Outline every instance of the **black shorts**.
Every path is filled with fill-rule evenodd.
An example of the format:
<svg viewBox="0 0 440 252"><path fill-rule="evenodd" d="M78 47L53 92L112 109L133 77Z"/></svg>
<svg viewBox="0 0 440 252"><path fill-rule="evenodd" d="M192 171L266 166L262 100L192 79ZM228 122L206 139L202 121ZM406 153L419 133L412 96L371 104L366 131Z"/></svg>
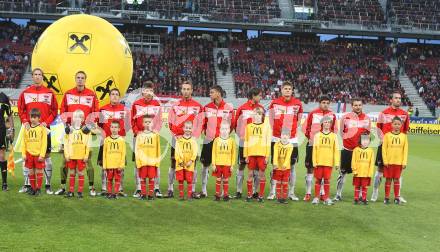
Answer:
<svg viewBox="0 0 440 252"><path fill-rule="evenodd" d="M46 154L52 153L51 152L52 148L51 143L51 135L50 132L47 136L47 147Z"/></svg>
<svg viewBox="0 0 440 252"><path fill-rule="evenodd" d="M6 149L8 144L7 143L6 135L7 133L7 129L2 127L0 129L0 149Z"/></svg>
<svg viewBox="0 0 440 252"><path fill-rule="evenodd" d="M307 143L306 150L305 163L305 167L308 169L312 169L313 167L313 146L312 146L308 144Z"/></svg>
<svg viewBox="0 0 440 252"><path fill-rule="evenodd" d="M382 145L379 145L377 151L376 159L375 164L375 165L379 167L383 167L383 163L382 150Z"/></svg>
<svg viewBox="0 0 440 252"><path fill-rule="evenodd" d="M298 147L296 146L295 145L292 151L291 160L291 165L297 164L296 163L298 160L298 155L299 157L298 151ZM274 149L275 142L272 142L271 145L271 162L273 165Z"/></svg>
<svg viewBox="0 0 440 252"><path fill-rule="evenodd" d="M101 166L102 165L103 157L103 145L101 145L99 149L97 160L97 164ZM134 157L134 151L133 153L133 159ZM134 159L133 160L134 162Z"/></svg>
<svg viewBox="0 0 440 252"><path fill-rule="evenodd" d="M346 174L350 174L352 173L352 169L351 164L353 151L352 151L344 149L342 150L341 151L341 166L340 164L341 173Z"/></svg>
<svg viewBox="0 0 440 252"><path fill-rule="evenodd" d="M212 153L213 141L209 141L211 142L204 142L203 145L201 153L200 160L204 167L207 167L211 165L212 163Z"/></svg>
<svg viewBox="0 0 440 252"><path fill-rule="evenodd" d="M238 160L240 165L245 165L246 163L246 159L243 154L244 150L245 149L241 146L239 146L239 149L238 153L239 157L238 157L239 159Z"/></svg>

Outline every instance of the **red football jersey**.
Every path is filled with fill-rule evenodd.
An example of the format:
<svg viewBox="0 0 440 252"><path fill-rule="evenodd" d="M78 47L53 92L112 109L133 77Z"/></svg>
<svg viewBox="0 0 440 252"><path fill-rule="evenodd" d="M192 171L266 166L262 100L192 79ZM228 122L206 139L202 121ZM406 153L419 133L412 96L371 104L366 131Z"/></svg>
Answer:
<svg viewBox="0 0 440 252"><path fill-rule="evenodd" d="M331 131L333 132L337 131L335 129L336 117L334 113L330 110L324 111L319 108L317 108L309 113L307 117L306 122L303 127L303 131L305 135L309 140L309 144L313 146L313 141L315 134L321 131L321 120L324 116L328 116L333 119L331 127Z"/></svg>
<svg viewBox="0 0 440 252"><path fill-rule="evenodd" d="M19 97L17 104L19 116L22 123L25 123L30 121L29 113L31 109L36 108L40 110L41 114L41 122L45 122L49 126L53 121L56 117L58 113L58 106L55 95L50 89L41 85L37 86L33 85L23 90Z"/></svg>
<svg viewBox="0 0 440 252"><path fill-rule="evenodd" d="M126 120L128 123L129 115L129 111L124 105L119 103L120 104L113 105L110 103L100 108L100 118L98 123L100 127L104 130L105 134L104 138L111 135L110 126L112 121L118 121L120 125L120 129L119 134L121 136L125 136L126 134L125 124Z"/></svg>
<svg viewBox="0 0 440 252"><path fill-rule="evenodd" d="M273 100L269 107L269 113L270 123L272 127L272 133L273 137L280 138L282 129L285 128L290 129L290 138L295 138L297 134L298 121L301 120L303 109L301 101L293 97L290 100L286 101L284 97L280 97Z"/></svg>
<svg viewBox="0 0 440 252"><path fill-rule="evenodd" d="M235 128L234 124L235 122L235 118L233 105L222 100L218 106L213 102L209 103L203 108L204 112L204 118L203 129L205 133L206 138L210 140L214 139L220 135L220 126L223 121L226 121L230 123L230 131Z"/></svg>
<svg viewBox="0 0 440 252"><path fill-rule="evenodd" d="M407 134L407 133L409 129L410 119L408 114L405 110L398 108L394 108L390 106L379 114L377 124L377 129L380 129L379 134L381 138L382 139L385 134L392 131L392 127L391 125L392 119L396 116L400 117L403 123L402 122L401 132Z"/></svg>
<svg viewBox="0 0 440 252"><path fill-rule="evenodd" d="M239 138L243 140L244 138L245 130L247 125L253 122L252 114L254 109L258 107L262 108L264 111L264 107L261 104L252 102L252 100L248 100L248 101L239 107L236 112L235 117L235 122L234 122L236 133L238 134Z"/></svg>
<svg viewBox="0 0 440 252"><path fill-rule="evenodd" d="M99 116L99 102L94 91L90 90L91 89L86 88L80 92L76 87L65 93L61 105L60 112L62 116L63 121L67 123L71 123L72 113L77 110L80 110L84 112L85 122L96 122ZM97 114L91 114L95 112Z"/></svg>
<svg viewBox="0 0 440 252"><path fill-rule="evenodd" d="M348 150L352 150L359 146L359 140L361 135L365 133L369 133L371 129L371 121L369 117L364 113L358 114L351 112L346 114L341 118L340 125L341 134L343 139L343 144L344 148Z"/></svg>
<svg viewBox="0 0 440 252"><path fill-rule="evenodd" d="M192 99L187 100L183 99L180 99L173 104L170 109L168 119L169 127L172 133L175 137L182 136L184 132L183 131L183 126L186 121L193 121L193 137L199 137L201 133L202 129L203 119L203 107L196 101Z"/></svg>
<svg viewBox="0 0 440 252"><path fill-rule="evenodd" d="M142 97L133 103L131 111L131 120L133 132L136 136L140 132L144 130L143 123L143 115L149 115L153 117L153 132L159 132L162 126L162 111L161 106L159 101L154 99L148 100Z"/></svg>

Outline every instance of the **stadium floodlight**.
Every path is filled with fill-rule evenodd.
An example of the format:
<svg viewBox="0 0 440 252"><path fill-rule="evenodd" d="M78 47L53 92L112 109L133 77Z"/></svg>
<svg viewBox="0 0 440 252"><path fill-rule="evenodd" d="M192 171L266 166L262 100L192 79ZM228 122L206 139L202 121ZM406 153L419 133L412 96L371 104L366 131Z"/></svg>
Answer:
<svg viewBox="0 0 440 252"><path fill-rule="evenodd" d="M127 4L142 4L144 0L127 0L127 2L126 0Z"/></svg>

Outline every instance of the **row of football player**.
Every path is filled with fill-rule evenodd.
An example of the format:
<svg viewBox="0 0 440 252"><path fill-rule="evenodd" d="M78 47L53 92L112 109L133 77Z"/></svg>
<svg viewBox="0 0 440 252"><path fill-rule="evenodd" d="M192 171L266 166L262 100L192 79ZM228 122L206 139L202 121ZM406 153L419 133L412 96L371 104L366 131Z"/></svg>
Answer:
<svg viewBox="0 0 440 252"><path fill-rule="evenodd" d="M171 107L169 113L169 127L174 138L180 138L184 133L184 122L189 121L194 122L194 137L198 138L202 127L205 137L200 158L202 165L202 194L195 193L193 185L193 198L207 195L208 170L212 163L212 151L213 139L220 137L220 125L224 122L228 122L231 130L235 130L241 141L244 141L244 129L251 123L255 108L264 108L259 102L261 98L261 91L255 88L250 91L248 101L234 111L233 107L222 99L223 89L217 85L210 88L210 96L212 101L203 107L196 101L192 99L192 82L184 81L181 86L182 98L177 100ZM106 136L111 136L110 125L115 120L119 121L120 130L119 135L125 136L125 121L127 113L124 105L120 103L120 94L118 90L114 89L110 91L110 104L99 108L95 93L85 87L86 75L83 71L78 71L75 75L76 87L66 92L64 96L60 111L63 116L67 113L69 117L62 119L66 124L66 129L70 129L71 120L70 116L77 110L81 110L86 118L92 113L98 112L104 116L103 120L99 126ZM293 97L293 84L287 81L282 84L280 97L272 100L269 110L271 129L271 152L275 143L280 141L282 128L290 130L289 143L297 144L297 128L303 111L301 101ZM353 111L343 116L340 125L344 148L341 152L341 168L337 181L337 199L341 198L345 175L351 172L352 152L358 145L361 134L370 132L371 121L366 114L362 112L362 100L353 98L352 105ZM30 128L29 121L29 111L33 108L40 109L42 125L47 127L58 113L57 104L52 91L42 85L42 77L43 73L41 69L34 69L33 74L34 84L22 92L19 99L18 108L21 121L26 128ZM321 130L320 120L325 116L332 118L331 131L335 129L336 118L334 114L329 108L330 98L323 95L319 101L319 107L308 114L304 132L309 141L306 151L305 165L307 169L305 200L310 200L314 168L312 163L313 141L315 134ZM131 109L131 128L136 136L143 131L143 115L154 117L153 124L153 132L158 132L162 124L161 107L160 103L154 99L153 85L150 83L142 89L142 97L134 103ZM401 129L403 133L407 133L409 126L409 118L405 110L400 109L401 101L401 95L397 92L393 92L390 96L390 107L380 113L377 125L378 130L385 134L392 131L392 118L398 116L403 122ZM296 179L295 164L297 160L298 147L294 146L293 150L289 183L289 198L297 201L294 191ZM376 163L378 167L375 176L372 200L377 199L378 190L383 170L382 153L379 147ZM237 173L237 197L241 196L244 175L243 171L246 165L242 147L239 147L240 160ZM173 196L173 186L176 164L174 144L171 144L171 164L168 175L168 196ZM50 193L50 181L52 166L49 155L50 147L46 151L46 192ZM67 169L63 162L61 172L61 188L54 194L62 194L66 192ZM93 166L88 158L87 173L89 180L89 189L92 196L96 195L93 184ZM158 187L160 175L158 174L155 187L156 195L160 196L160 192ZM137 190L140 191L140 183L137 179ZM197 177L194 173L194 186Z"/></svg>
<svg viewBox="0 0 440 252"><path fill-rule="evenodd" d="M247 183L247 201L252 201L253 193L254 171L258 171L259 186L258 201L263 202L266 181L265 172L271 153L271 130L263 121L264 111L260 108L254 108L253 122L246 126L245 133L243 155L249 169ZM321 121L322 130L314 137L312 160L314 166L315 188L315 197L311 203L318 204L322 198L326 205L332 205L333 201L329 197L331 175L333 167L339 170L340 154L337 135L331 131L332 117L323 117ZM154 180L157 176L161 158L160 143L160 136L152 130L153 117L145 115L143 119L144 130L135 137L135 161L141 188L141 199L154 199ZM66 164L70 171L70 186L66 197L74 197L75 178L78 173L78 197L83 198L84 170L89 157L91 136L90 132L85 132L80 128L84 121L84 114L80 109L73 113L73 131L66 135L64 142L64 153ZM389 204L391 182L394 182L395 203L399 205L399 181L402 169L406 168L408 146L406 134L399 132L403 122L398 116L392 119L392 131L385 135L381 152L385 167L384 174L386 179L385 192L385 203ZM36 108L30 111L31 126L23 135L22 153L25 166L30 170L29 177L32 188L29 194L36 195L40 193L43 177L44 161L47 145L47 130L39 124L40 113ZM235 141L230 135L230 125L223 122L220 128L220 136L215 139L212 148L212 162L216 184L215 200L229 200L229 180L232 169L236 162L237 150ZM114 199L119 191L121 182L121 175L125 167L126 148L124 138L119 135L120 125L119 121L113 121L110 126L111 134L105 138L102 148L102 166L105 172L107 198ZM176 163L175 167L180 199L184 199L184 182L187 182L187 199L191 200L193 196L192 188L195 164L198 153L198 145L193 135L193 124L190 120L184 123L184 134L176 140L174 152ZM374 154L370 146L370 136L366 133L360 137L359 146L354 149L351 164L353 171L353 184L355 188L354 202L367 204L367 191L374 169ZM290 177L291 161L296 162L293 152L295 146L289 142L290 131L282 131L280 142L274 143L272 158L273 170L272 177L276 190L276 197L280 203L287 203L288 182ZM320 195L322 186L324 193Z"/></svg>

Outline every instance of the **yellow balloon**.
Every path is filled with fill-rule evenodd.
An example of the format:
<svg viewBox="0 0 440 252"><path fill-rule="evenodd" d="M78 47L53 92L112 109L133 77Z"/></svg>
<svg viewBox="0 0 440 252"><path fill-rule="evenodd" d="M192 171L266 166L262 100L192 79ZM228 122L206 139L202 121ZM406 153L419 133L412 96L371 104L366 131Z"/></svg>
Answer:
<svg viewBox="0 0 440 252"><path fill-rule="evenodd" d="M125 95L127 89L131 81L133 69L133 62L131 52L128 43L120 32L111 24L102 18L90 15L80 14L63 17L52 24L42 33L34 48L32 56L32 68L40 67L44 72L44 79L45 85L53 90L57 97L58 103L61 103L64 93L75 86L75 73L82 69L87 75L86 86L95 91L101 106L109 102L109 91L114 88L118 88L121 92L121 96Z"/></svg>

